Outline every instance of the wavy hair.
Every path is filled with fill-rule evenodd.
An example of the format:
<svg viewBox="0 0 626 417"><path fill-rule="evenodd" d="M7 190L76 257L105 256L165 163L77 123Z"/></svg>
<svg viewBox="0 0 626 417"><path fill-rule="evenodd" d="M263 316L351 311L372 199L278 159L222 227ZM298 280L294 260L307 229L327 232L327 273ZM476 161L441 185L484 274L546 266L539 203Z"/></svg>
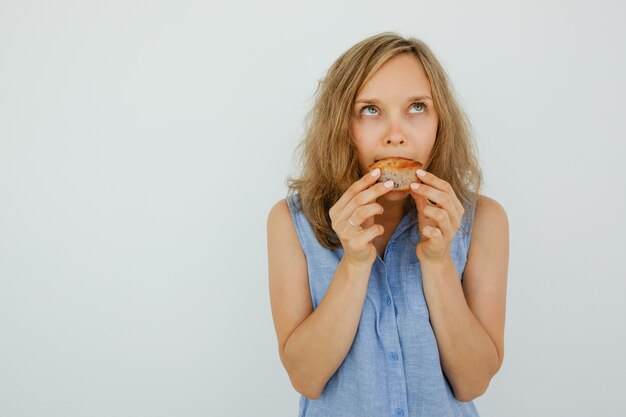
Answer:
<svg viewBox="0 0 626 417"><path fill-rule="evenodd" d="M347 189L365 173L360 171L355 144L351 136L352 108L358 92L380 67L391 58L401 53L412 53L420 61L430 82L434 105L439 120L436 137L430 160L426 165L429 171L450 184L466 210L475 203L482 186L482 176L469 120L456 100L452 85L444 69L426 44L415 38L405 38L393 32L385 32L367 38L353 46L340 56L329 69L325 77L319 81L314 103L305 120L305 134L296 150L302 169L300 177L287 179L288 195L298 192L301 209L310 222L320 244L329 249L341 247L340 241L331 226L329 210ZM415 210L415 205L412 198L407 198L406 210Z"/></svg>

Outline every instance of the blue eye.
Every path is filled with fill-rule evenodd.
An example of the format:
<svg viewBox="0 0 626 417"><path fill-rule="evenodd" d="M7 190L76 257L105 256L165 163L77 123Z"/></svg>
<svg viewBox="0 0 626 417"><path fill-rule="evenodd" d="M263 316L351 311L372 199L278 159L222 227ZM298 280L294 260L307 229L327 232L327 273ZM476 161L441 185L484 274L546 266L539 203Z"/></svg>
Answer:
<svg viewBox="0 0 626 417"><path fill-rule="evenodd" d="M417 110L416 113L422 113L424 112L426 108L425 104L420 102L417 102L412 104L411 109L413 109Z"/></svg>
<svg viewBox="0 0 626 417"><path fill-rule="evenodd" d="M368 106L366 106L361 109L361 114L366 115L376 115L377 113L377 111L375 107L370 105Z"/></svg>

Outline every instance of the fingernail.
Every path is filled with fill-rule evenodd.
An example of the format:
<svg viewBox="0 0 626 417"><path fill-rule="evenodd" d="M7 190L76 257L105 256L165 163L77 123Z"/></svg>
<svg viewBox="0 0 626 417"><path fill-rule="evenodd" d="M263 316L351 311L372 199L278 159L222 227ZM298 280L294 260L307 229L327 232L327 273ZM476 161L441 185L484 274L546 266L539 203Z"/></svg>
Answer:
<svg viewBox="0 0 626 417"><path fill-rule="evenodd" d="M384 183L385 188L392 188L394 186L394 182L391 180L389 180Z"/></svg>
<svg viewBox="0 0 626 417"><path fill-rule="evenodd" d="M423 177L427 174L426 173L424 170L420 169L419 168L416 172L417 175L421 177Z"/></svg>
<svg viewBox="0 0 626 417"><path fill-rule="evenodd" d="M380 173L380 169L378 168L377 168L372 171L371 172L371 176L376 176Z"/></svg>
<svg viewBox="0 0 626 417"><path fill-rule="evenodd" d="M417 190L420 186L420 184L416 183L411 183L410 186L413 190Z"/></svg>

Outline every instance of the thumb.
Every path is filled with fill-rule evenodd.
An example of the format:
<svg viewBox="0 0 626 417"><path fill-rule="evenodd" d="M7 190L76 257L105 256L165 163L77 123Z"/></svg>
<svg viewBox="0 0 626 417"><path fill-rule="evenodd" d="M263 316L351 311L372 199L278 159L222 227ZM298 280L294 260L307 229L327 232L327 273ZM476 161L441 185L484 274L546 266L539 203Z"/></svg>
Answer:
<svg viewBox="0 0 626 417"><path fill-rule="evenodd" d="M415 193L411 193L412 196L416 204L417 210L421 213L425 207L429 204L429 202L427 198L421 195Z"/></svg>
<svg viewBox="0 0 626 417"><path fill-rule="evenodd" d="M421 234L424 227L427 226L432 226L436 227L436 223L435 221L424 216L423 211L426 206L430 205L429 200L424 196L415 193L411 193L411 194L415 201L417 210L418 218L418 226Z"/></svg>

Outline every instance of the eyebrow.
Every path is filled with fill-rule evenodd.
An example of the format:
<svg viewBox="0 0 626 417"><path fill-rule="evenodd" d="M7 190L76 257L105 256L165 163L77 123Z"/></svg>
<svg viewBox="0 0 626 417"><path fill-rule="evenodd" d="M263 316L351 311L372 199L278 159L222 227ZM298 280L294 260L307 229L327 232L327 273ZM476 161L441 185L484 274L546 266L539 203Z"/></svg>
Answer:
<svg viewBox="0 0 626 417"><path fill-rule="evenodd" d="M377 99L375 98L362 98L355 101L355 104L362 103L371 104L377 104L381 102ZM413 96L408 99L407 98L407 102L430 100L432 101L432 98L428 96Z"/></svg>

